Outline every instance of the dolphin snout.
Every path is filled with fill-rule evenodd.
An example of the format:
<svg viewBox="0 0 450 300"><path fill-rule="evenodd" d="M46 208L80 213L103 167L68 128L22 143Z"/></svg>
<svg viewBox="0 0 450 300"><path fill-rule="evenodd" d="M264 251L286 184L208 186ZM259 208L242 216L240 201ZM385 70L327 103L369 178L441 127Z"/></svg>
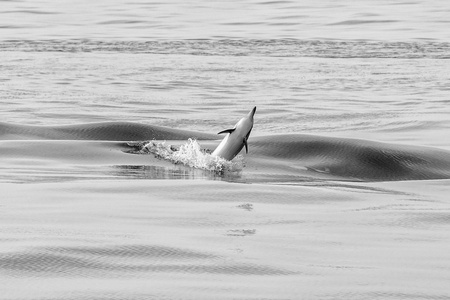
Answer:
<svg viewBox="0 0 450 300"><path fill-rule="evenodd" d="M253 118L254 115L256 111L256 106L250 111L249 116L249 117Z"/></svg>

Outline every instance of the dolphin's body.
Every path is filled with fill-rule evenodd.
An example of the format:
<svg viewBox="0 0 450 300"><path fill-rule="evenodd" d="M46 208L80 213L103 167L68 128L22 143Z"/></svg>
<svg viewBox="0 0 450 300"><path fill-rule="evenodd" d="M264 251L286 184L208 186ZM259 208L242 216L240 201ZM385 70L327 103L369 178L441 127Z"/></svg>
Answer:
<svg viewBox="0 0 450 300"><path fill-rule="evenodd" d="M248 114L248 115L243 118L231 129L223 130L217 134L225 133L229 133L226 136L212 154L214 156L218 156L223 158L227 160L232 160L242 149L245 145L246 151L248 154L248 146L247 141L250 135L253 125L253 118L256 111L256 106Z"/></svg>

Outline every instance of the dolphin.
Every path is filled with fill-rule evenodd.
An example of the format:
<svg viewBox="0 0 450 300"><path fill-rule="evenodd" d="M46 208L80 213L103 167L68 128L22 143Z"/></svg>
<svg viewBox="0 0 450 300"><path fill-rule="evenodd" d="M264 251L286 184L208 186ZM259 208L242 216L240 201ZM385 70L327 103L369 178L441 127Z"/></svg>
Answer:
<svg viewBox="0 0 450 300"><path fill-rule="evenodd" d="M250 135L253 125L253 118L256 111L256 105L248 114L248 115L243 118L231 129L223 130L217 134L228 133L219 145L212 154L212 156L218 156L223 158L227 160L232 160L242 149L245 145L246 153L248 153L248 145L247 141Z"/></svg>

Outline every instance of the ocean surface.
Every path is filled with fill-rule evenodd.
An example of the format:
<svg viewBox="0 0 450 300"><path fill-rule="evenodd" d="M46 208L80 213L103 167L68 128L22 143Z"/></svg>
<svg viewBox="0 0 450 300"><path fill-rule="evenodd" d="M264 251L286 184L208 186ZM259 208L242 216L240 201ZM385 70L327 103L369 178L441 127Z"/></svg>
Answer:
<svg viewBox="0 0 450 300"><path fill-rule="evenodd" d="M450 259L450 1L199 1L62 1L0 0L0 299L318 299L450 299ZM210 154L224 136L216 133L232 127L256 105L254 124L248 143L249 151L226 163L213 161Z"/></svg>

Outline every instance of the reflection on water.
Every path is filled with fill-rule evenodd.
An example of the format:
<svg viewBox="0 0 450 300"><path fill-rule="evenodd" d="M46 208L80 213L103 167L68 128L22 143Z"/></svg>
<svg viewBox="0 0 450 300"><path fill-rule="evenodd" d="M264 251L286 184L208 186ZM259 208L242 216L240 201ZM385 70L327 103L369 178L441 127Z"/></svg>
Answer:
<svg viewBox="0 0 450 300"><path fill-rule="evenodd" d="M113 168L112 175L119 178L142 179L162 179L195 180L223 180L237 182L241 177L241 173L237 172L225 174L219 174L215 172L181 166L168 167L164 167L148 165L115 165Z"/></svg>
<svg viewBox="0 0 450 300"><path fill-rule="evenodd" d="M0 168L0 182L5 183L34 183L57 182L63 182L85 180L119 180L123 179L166 180L220 180L232 182L243 182L241 172L237 172L221 174L211 171L203 170L182 166L165 167L149 165L115 165L113 166L76 166L60 168L56 167L45 167L32 169L28 168Z"/></svg>

